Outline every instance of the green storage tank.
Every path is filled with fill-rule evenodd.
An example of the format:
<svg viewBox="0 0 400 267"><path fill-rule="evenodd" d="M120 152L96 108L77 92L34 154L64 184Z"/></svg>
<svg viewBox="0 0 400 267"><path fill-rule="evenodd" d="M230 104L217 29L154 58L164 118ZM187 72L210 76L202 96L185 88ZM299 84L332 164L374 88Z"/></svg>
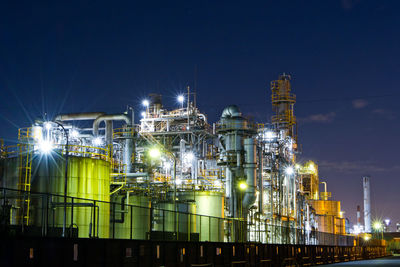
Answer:
<svg viewBox="0 0 400 267"><path fill-rule="evenodd" d="M200 234L200 241L223 242L224 240L224 220L219 218L224 218L224 194L220 192L212 191L188 191L184 192L179 192L178 195L179 200L184 201L193 201L196 205L196 214L206 216L196 216L197 232L201 233Z"/></svg>
<svg viewBox="0 0 400 267"><path fill-rule="evenodd" d="M111 209L111 214L110 235L111 237L114 229L114 238L123 239L130 239L132 234L132 239L139 239L144 240L148 239L148 235L150 231L150 227L151 223L150 219L150 214L151 202L148 196L144 196L139 194L129 193L129 196L125 193L123 194L113 195L111 199L115 203L115 218L113 221L113 214L112 216L113 209ZM124 205L128 202L132 206ZM132 226L132 232L130 231Z"/></svg>
<svg viewBox="0 0 400 267"><path fill-rule="evenodd" d="M74 199L72 206L71 198L68 198L67 215L66 220L68 228L72 226L78 229L79 237L83 237L96 236L102 238L109 238L110 207L109 203L102 203L110 201L110 163L104 160L84 157L70 156L68 160L68 178L67 195L71 197L94 200L90 201L78 199ZM65 158L60 156L46 157L35 156L32 165L32 192L42 192L54 194L64 196L65 167ZM52 208L51 219L49 223L55 227L63 227L64 197L53 197L50 206ZM39 208L34 212L35 201L32 198L32 218L35 224L41 223L41 209ZM37 203L40 208L40 203Z"/></svg>
<svg viewBox="0 0 400 267"><path fill-rule="evenodd" d="M79 237L97 236L103 238L109 238L109 204L100 201L110 202L109 192L110 188L110 163L104 160L84 157L70 156L68 162L68 196L72 197L97 200L94 208L94 202L90 201L74 199L74 203L73 216L71 212L72 210L71 198L68 198L66 222L67 229L72 226L78 229ZM44 156L37 154L34 155L32 163L31 192L46 193L60 195L59 197L53 196L49 198L48 204L44 195L36 194L31 194L30 202L29 225L41 227L46 223L45 216L47 216L48 228L55 227L59 228L63 227L64 201L65 161L64 157L55 153ZM19 157L4 159L2 163L3 169L0 184L3 187L14 189L18 189L18 182L19 178L18 171ZM18 207L16 199L17 194L9 194L11 204L15 207ZM12 218L12 223L16 222L15 218Z"/></svg>

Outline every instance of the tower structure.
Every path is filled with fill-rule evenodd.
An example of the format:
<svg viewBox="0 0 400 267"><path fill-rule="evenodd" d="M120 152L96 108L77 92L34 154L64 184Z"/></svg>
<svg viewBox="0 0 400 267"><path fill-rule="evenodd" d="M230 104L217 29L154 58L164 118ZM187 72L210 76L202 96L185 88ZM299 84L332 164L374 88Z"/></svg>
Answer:
<svg viewBox="0 0 400 267"><path fill-rule="evenodd" d="M296 120L293 109L296 101L296 96L291 93L291 85L290 81L292 76L285 74L280 75L278 80L271 81L271 92L272 90L271 99L274 114L271 119L275 127L279 130L287 130L287 135L292 137L293 139L297 141L297 131Z"/></svg>
<svg viewBox="0 0 400 267"><path fill-rule="evenodd" d="M365 232L369 233L370 231L371 233L371 218L370 199L370 177L368 176L364 176L363 178L363 182L364 202L364 216Z"/></svg>

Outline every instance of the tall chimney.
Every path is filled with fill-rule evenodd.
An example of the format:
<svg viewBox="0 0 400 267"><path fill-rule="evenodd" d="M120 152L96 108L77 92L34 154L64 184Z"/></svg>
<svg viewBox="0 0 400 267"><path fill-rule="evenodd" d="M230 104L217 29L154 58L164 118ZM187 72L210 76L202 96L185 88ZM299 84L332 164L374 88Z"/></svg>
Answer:
<svg viewBox="0 0 400 267"><path fill-rule="evenodd" d="M360 227L361 223L361 218L360 209L360 205L357 205L357 226Z"/></svg>
<svg viewBox="0 0 400 267"><path fill-rule="evenodd" d="M368 176L364 176L363 178L363 182L364 202L364 216L365 232L370 233L371 231L371 216L370 197L370 177Z"/></svg>

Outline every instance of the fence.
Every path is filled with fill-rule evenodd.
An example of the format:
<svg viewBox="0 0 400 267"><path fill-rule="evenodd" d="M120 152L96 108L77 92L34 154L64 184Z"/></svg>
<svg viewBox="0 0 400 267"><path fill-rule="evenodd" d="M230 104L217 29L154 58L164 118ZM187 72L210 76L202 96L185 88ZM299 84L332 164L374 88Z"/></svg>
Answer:
<svg viewBox="0 0 400 267"><path fill-rule="evenodd" d="M238 219L224 218L195 214L192 203L178 202L174 203L166 202L151 203L149 198L145 196L130 196L138 205L127 204L126 197L122 197L116 202L110 202L74 197L66 197L66 202L63 195L19 191L14 189L0 188L0 232L4 232L8 235L26 235L42 237L52 237L64 235L71 237L146 240L166 241L170 240L183 241L238 242L255 242L269 244L354 246L354 236L338 235L310 230L300 229L268 224L261 220L250 223ZM17 213L16 200L23 197L31 202L29 225L17 224Z"/></svg>

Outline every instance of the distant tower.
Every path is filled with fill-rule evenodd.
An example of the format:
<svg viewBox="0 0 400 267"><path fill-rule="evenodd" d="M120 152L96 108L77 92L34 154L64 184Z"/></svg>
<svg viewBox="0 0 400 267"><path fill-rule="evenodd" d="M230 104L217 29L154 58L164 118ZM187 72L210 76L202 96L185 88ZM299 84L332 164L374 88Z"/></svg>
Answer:
<svg viewBox="0 0 400 267"><path fill-rule="evenodd" d="M365 232L370 233L371 231L371 215L370 196L370 177L368 176L364 176L363 178L363 182L364 202L364 216Z"/></svg>
<svg viewBox="0 0 400 267"><path fill-rule="evenodd" d="M360 209L360 205L357 205L357 226L360 227L361 225L361 218Z"/></svg>
<svg viewBox="0 0 400 267"><path fill-rule="evenodd" d="M287 130L287 134L292 137L297 141L296 118L295 118L293 109L296 101L296 96L291 93L291 85L290 81L291 79L290 75L284 74L280 75L279 79L271 82L271 87L272 93L271 98L274 115L271 117L272 122L277 129L282 129Z"/></svg>

